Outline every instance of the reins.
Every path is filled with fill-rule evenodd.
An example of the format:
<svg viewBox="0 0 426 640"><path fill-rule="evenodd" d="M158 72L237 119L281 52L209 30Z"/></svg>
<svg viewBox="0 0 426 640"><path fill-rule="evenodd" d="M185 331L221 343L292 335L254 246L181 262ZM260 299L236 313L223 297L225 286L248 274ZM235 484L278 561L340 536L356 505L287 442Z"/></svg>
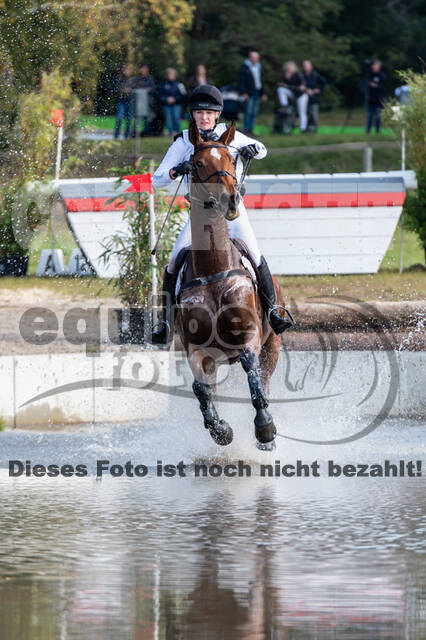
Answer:
<svg viewBox="0 0 426 640"><path fill-rule="evenodd" d="M201 179L193 159L198 152L205 149L218 148L235 148L240 156L239 149L233 145L215 144L213 145L201 145L197 147L191 157L192 163L192 169L199 182L195 184L200 184L206 193L209 199L205 201L200 200L194 196L190 195L190 200L201 204L206 208L215 208L219 206L217 199L213 195L204 185L212 176L217 175L218 177L216 184L219 183L220 177L228 175L234 179L236 183L236 189L237 193L240 198L244 195L243 184L247 171L251 161L251 158L248 159L243 167L241 178L239 184L236 175L224 170L219 170L210 174L206 178ZM155 256L160 239L179 190L183 180L184 176L183 174L168 209L154 247L150 253ZM235 171L238 159L236 157L233 163Z"/></svg>
<svg viewBox="0 0 426 640"><path fill-rule="evenodd" d="M237 153L240 155L238 148L232 145L217 144L209 145L204 144L195 148L191 157L192 165L192 173L197 178L197 182L194 184L199 184L208 196L208 200L203 201L190 194L190 200L201 204L206 208L216 208L220 205L215 197L204 185L209 179L216 175L218 176L216 183L217 185L220 181L220 177L228 175L235 180L238 197L240 198L244 195L245 191L243 187L243 183L249 166L251 161L250 157L243 166L241 178L239 184L236 174L236 167L238 160L237 156L233 162L233 164L235 173L233 174L225 170L219 170L211 173L206 177L202 179L194 162L194 156L203 150L215 148L223 148L225 149L232 148L236 149Z"/></svg>

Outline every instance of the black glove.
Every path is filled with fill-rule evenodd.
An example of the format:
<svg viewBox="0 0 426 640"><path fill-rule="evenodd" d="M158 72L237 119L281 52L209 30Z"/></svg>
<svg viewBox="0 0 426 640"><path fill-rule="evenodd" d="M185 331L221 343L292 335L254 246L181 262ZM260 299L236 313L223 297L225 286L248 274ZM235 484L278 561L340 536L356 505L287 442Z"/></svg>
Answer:
<svg viewBox="0 0 426 640"><path fill-rule="evenodd" d="M189 174L190 173L192 169L192 165L190 161L185 161L172 168L176 176L180 176Z"/></svg>
<svg viewBox="0 0 426 640"><path fill-rule="evenodd" d="M259 153L257 146L253 143L246 146L240 148L239 151L240 156L245 160L249 160Z"/></svg>

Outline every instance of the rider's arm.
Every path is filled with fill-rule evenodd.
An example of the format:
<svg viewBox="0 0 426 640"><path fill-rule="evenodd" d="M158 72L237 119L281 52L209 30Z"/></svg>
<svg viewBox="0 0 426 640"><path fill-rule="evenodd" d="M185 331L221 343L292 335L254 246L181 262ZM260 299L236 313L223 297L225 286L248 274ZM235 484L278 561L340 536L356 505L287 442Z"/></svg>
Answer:
<svg viewBox="0 0 426 640"><path fill-rule="evenodd" d="M171 182L170 170L185 160L187 153L187 148L182 138L183 137L178 137L169 148L161 163L153 175L152 183L154 188L159 188L165 186Z"/></svg>
<svg viewBox="0 0 426 640"><path fill-rule="evenodd" d="M260 142L238 131L235 132L234 140L232 144L238 148L247 146L251 144L255 144L258 151L254 158L259 159L264 158L267 154L267 150L265 146Z"/></svg>

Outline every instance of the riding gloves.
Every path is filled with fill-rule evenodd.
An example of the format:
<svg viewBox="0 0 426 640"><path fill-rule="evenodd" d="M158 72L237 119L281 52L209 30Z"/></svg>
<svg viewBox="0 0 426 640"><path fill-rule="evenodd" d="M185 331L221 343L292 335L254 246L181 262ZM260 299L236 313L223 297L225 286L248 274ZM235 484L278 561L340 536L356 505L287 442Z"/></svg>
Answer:
<svg viewBox="0 0 426 640"><path fill-rule="evenodd" d="M255 156L259 153L259 149L255 143L253 143L246 146L240 148L239 151L240 156L245 160L249 160Z"/></svg>
<svg viewBox="0 0 426 640"><path fill-rule="evenodd" d="M183 162L178 164L177 166L173 167L173 170L176 176L180 176L189 174L191 172L192 166L191 162L189 161L185 161Z"/></svg>

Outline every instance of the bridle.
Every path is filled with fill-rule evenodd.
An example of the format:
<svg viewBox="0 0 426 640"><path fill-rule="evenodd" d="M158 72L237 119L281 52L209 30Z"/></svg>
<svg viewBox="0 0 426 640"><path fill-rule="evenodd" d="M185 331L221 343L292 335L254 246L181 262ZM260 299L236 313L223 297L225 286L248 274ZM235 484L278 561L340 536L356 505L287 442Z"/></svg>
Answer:
<svg viewBox="0 0 426 640"><path fill-rule="evenodd" d="M210 209L219 208L219 203L217 199L206 187L204 183L208 182L213 176L217 176L216 185L220 182L221 177L229 176L235 181L236 193L236 206L238 206L239 201L244 194L243 182L247 171L250 160L248 160L243 168L241 179L239 183L236 174L236 168L238 157L237 155L233 161L234 173L224 170L218 170L211 173L204 178L200 177L197 166L194 161L195 156L201 151L206 149L219 148L227 149L232 148L236 149L239 155L239 149L231 145L220 144L205 144L197 146L191 156L192 168L192 172L191 176L197 179L196 184L200 184L209 199L203 201L190 194L190 202L197 202Z"/></svg>

